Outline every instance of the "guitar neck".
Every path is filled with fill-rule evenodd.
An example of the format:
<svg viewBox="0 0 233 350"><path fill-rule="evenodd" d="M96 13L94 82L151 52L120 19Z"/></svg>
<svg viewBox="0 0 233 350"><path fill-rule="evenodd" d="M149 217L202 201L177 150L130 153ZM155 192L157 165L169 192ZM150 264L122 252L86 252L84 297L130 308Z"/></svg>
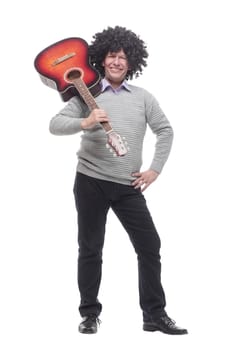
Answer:
<svg viewBox="0 0 233 350"><path fill-rule="evenodd" d="M79 93L88 107L91 111L94 109L99 108L94 98L90 92L86 85L80 77L74 79L72 79L72 82ZM102 122L99 124L101 124L105 131L107 133L113 130L111 125L107 122Z"/></svg>

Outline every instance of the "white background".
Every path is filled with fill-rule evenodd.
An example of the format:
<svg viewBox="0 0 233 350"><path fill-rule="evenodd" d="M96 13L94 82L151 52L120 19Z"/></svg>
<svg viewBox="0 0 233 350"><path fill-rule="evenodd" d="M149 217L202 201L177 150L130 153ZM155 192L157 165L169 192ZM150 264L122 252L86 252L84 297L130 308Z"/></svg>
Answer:
<svg viewBox="0 0 233 350"><path fill-rule="evenodd" d="M87 349L120 348L194 349L231 348L232 310L232 195L232 100L233 74L232 35L233 31L231 1L200 0L110 1L50 1L30 2L24 1L9 1L1 6L1 118L0 157L1 169L0 196L1 200L0 275L1 288L0 309L1 349L77 349L82 346ZM171 155L160 177L145 193L146 198L162 241L162 279L167 298L167 312L180 325L188 328L189 336L176 337L142 331L142 318L138 300L136 256L125 232L111 212L108 219L100 300L103 304L102 323L98 335L86 336L78 333L80 318L78 311L79 297L76 282L77 242L76 215L72 191L76 165L76 152L79 146L79 135L60 137L52 136L48 130L49 121L64 105L57 91L43 85L33 65L34 58L41 50L55 42L70 36L82 37L89 43L94 33L115 25L124 26L138 34L147 44L150 56L143 76L133 82L153 92L174 128L175 136ZM144 152L144 170L150 162L155 140L148 131Z"/></svg>

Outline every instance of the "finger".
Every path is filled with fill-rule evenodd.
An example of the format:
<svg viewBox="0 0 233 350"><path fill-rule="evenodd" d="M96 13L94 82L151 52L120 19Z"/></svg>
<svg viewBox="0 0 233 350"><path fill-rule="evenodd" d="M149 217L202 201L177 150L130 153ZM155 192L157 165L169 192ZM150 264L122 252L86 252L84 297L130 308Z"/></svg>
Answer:
<svg viewBox="0 0 233 350"><path fill-rule="evenodd" d="M98 119L98 121L102 122L105 121L109 121L108 117L104 116L100 116Z"/></svg>
<svg viewBox="0 0 233 350"><path fill-rule="evenodd" d="M134 181L134 184L135 188L139 188L143 186L144 185L146 185L146 181L142 179L136 179L138 180Z"/></svg>
<svg viewBox="0 0 233 350"><path fill-rule="evenodd" d="M137 177L141 176L141 173L140 172L136 172L131 174L133 177Z"/></svg>
<svg viewBox="0 0 233 350"><path fill-rule="evenodd" d="M142 179L140 178L138 178L132 182L132 184L133 186L142 185Z"/></svg>

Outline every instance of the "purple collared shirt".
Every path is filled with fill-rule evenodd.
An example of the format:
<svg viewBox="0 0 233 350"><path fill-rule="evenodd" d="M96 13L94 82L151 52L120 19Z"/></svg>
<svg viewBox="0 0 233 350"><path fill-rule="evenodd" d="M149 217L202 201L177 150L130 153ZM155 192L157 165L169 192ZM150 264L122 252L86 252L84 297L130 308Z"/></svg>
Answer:
<svg viewBox="0 0 233 350"><path fill-rule="evenodd" d="M131 91L129 86L126 81L125 79L120 86L118 88L114 89L111 85L107 80L108 79L103 78L101 84L102 82L102 86L101 91L103 92L107 89L109 88L110 89L115 93L118 93L121 89L125 89L129 91Z"/></svg>

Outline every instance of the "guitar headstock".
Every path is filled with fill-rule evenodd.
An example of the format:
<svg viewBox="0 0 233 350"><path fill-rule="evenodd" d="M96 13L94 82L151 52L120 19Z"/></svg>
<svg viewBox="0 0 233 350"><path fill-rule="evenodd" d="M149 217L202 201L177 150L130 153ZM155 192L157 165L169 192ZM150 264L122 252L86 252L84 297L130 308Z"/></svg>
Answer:
<svg viewBox="0 0 233 350"><path fill-rule="evenodd" d="M127 152L128 150L126 146L127 143L124 141L123 140L120 135L113 131L112 131L107 134L108 141L108 145L110 145L112 149L115 153L115 155L120 156L124 156Z"/></svg>

